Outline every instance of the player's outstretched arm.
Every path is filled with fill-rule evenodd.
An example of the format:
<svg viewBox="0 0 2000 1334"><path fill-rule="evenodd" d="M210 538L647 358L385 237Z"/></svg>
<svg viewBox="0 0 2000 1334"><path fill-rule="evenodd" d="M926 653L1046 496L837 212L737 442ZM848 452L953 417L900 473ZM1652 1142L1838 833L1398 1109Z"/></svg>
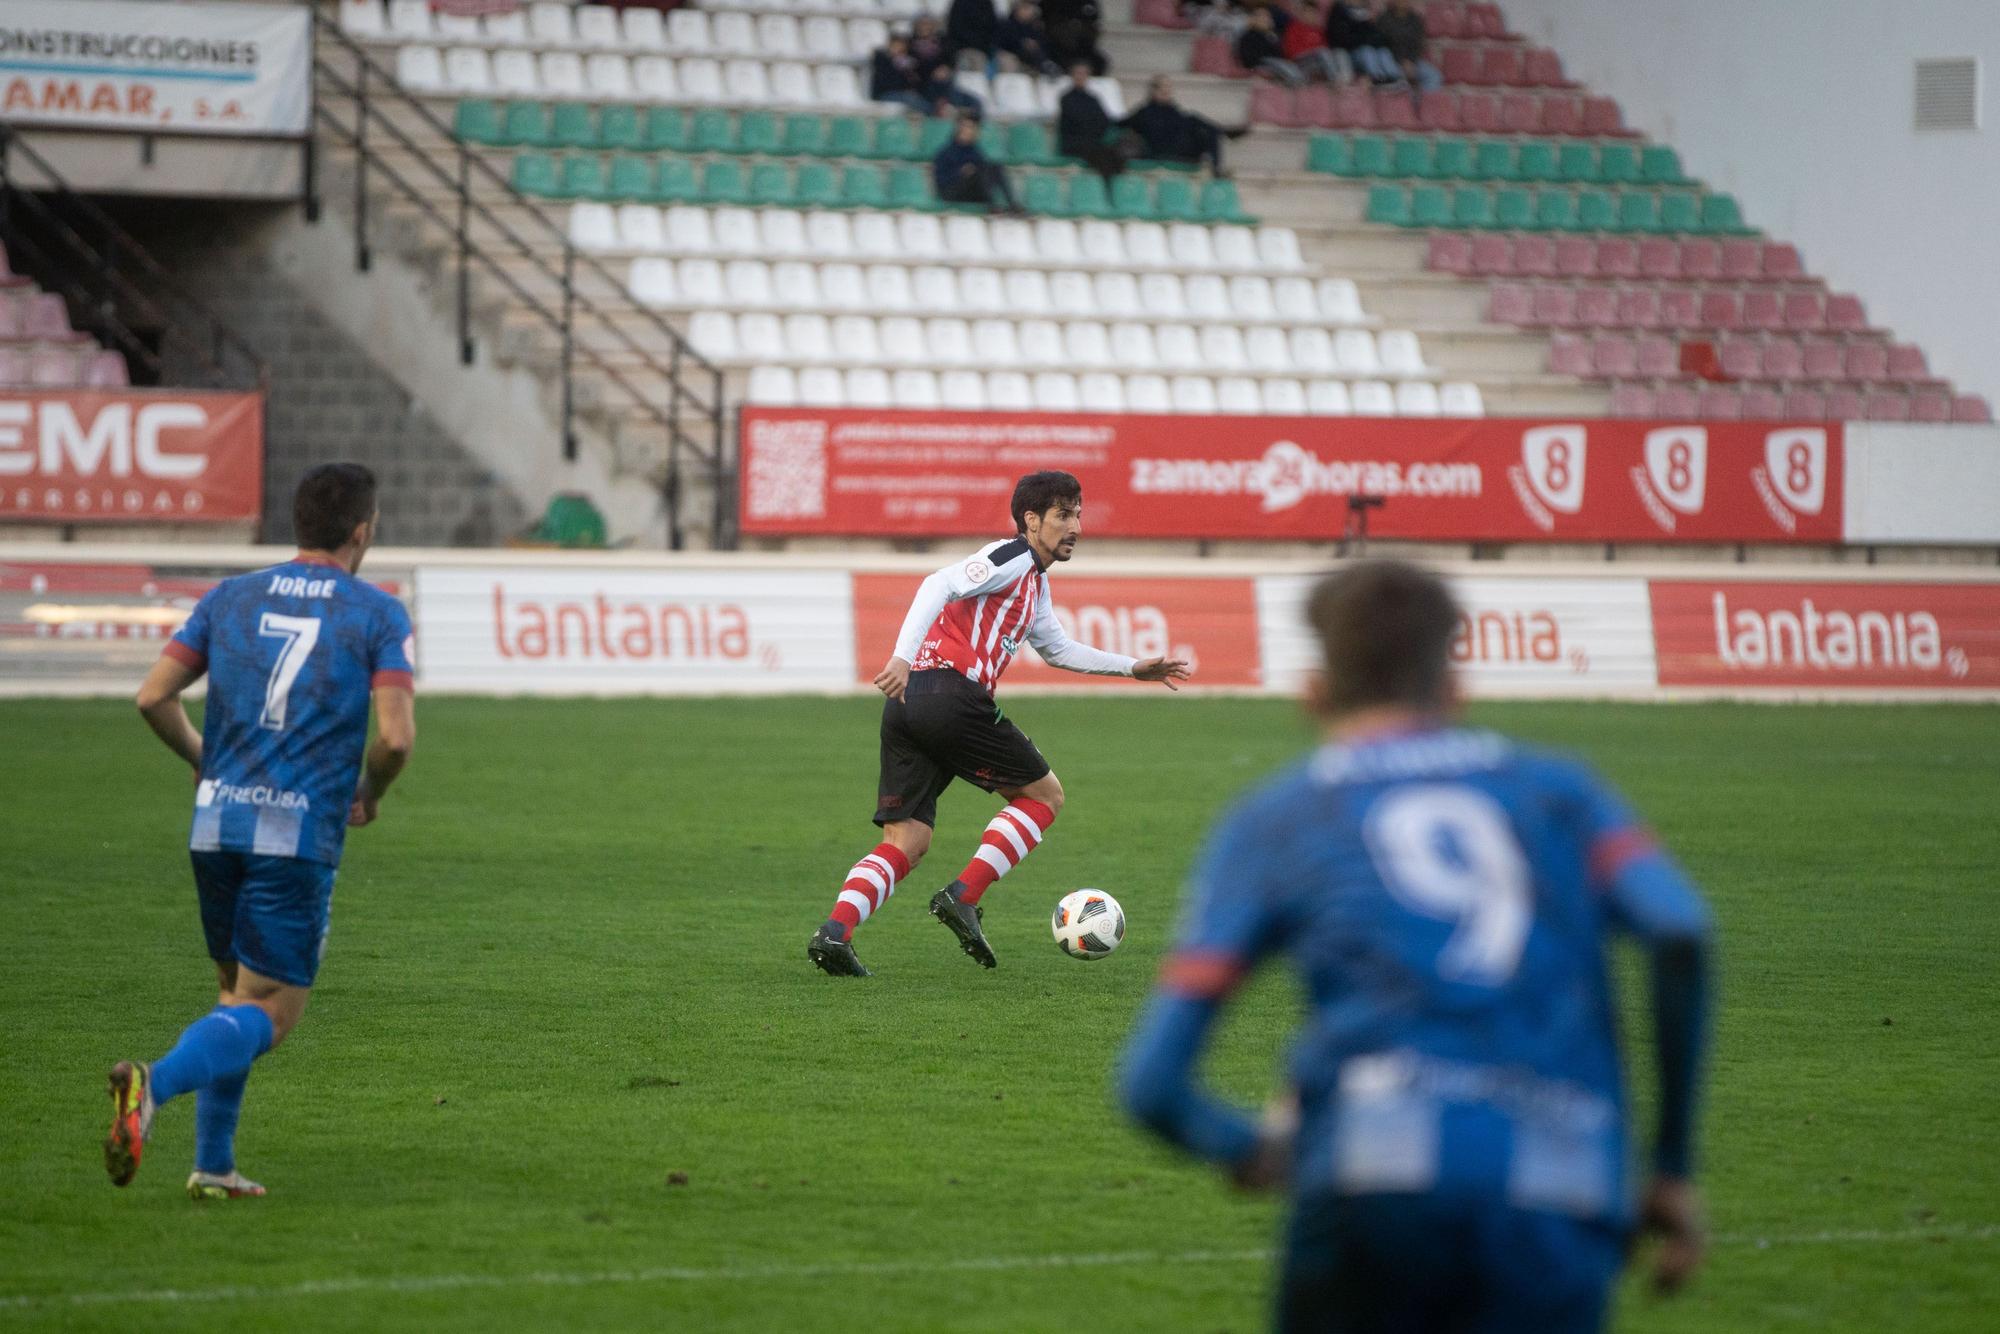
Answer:
<svg viewBox="0 0 2000 1334"><path fill-rule="evenodd" d="M1179 690L1179 683L1191 679L1192 671L1188 663L1184 660L1155 657L1142 660L1135 664L1131 673L1135 680L1164 683L1170 690Z"/></svg>
<svg viewBox="0 0 2000 1334"><path fill-rule="evenodd" d="M1045 600L1038 608L1029 630L1028 640L1047 664L1060 669L1085 674L1128 676L1141 681L1160 682L1175 690L1192 675L1189 666L1184 660L1156 657L1143 660L1081 644L1069 637L1049 603Z"/></svg>
<svg viewBox="0 0 2000 1334"><path fill-rule="evenodd" d="M415 745L414 692L406 687L385 685L374 688L373 699L377 725L376 736L365 755L363 773L349 816L349 826L364 827L378 816L380 799L406 765Z"/></svg>
<svg viewBox="0 0 2000 1334"><path fill-rule="evenodd" d="M199 774L202 760L202 738L189 719L182 697L184 691L201 676L202 670L174 656L164 654L151 668L137 695L137 707L155 735Z"/></svg>

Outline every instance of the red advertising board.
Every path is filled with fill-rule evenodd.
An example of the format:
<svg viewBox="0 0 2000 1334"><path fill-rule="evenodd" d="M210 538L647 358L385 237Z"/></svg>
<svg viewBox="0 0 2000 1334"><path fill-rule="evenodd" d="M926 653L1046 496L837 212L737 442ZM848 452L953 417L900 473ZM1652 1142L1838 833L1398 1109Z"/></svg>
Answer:
<svg viewBox="0 0 2000 1334"><path fill-rule="evenodd" d="M1649 583L1658 683L1665 686L1738 687L1744 686L1954 689L2000 688L2000 585L1875 582L1753 582L1680 580Z"/></svg>
<svg viewBox="0 0 2000 1334"><path fill-rule="evenodd" d="M1098 648L1137 657L1174 656L1192 663L1195 685L1242 687L1262 684L1257 599L1252 579L1076 577L1060 574L1049 581L1055 614L1072 638ZM887 660L922 576L857 574L854 578L856 681L869 684ZM1025 647L1004 676L1002 685L1137 685L1124 678L1086 676L1050 668Z"/></svg>
<svg viewBox="0 0 2000 1334"><path fill-rule="evenodd" d="M188 391L0 393L0 520L30 519L69 522L206 522L256 520L261 512L263 449L263 400L261 394Z"/></svg>
<svg viewBox="0 0 2000 1334"><path fill-rule="evenodd" d="M1380 497L1368 524L1375 536L1461 541L1838 542L1842 535L1840 426L1824 424L1318 418L962 413L750 408L743 411L741 527L746 534L971 535L1004 523L1012 482L1024 472L1053 467L1075 473L1085 484L1087 531L1117 537L1324 540L1342 533L1352 496Z"/></svg>

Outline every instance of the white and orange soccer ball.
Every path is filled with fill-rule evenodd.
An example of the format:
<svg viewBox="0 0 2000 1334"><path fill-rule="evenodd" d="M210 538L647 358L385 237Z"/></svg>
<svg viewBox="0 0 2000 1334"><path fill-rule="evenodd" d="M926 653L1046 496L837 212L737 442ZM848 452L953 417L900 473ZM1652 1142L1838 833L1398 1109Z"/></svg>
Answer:
<svg viewBox="0 0 2000 1334"><path fill-rule="evenodd" d="M1088 960L1101 959L1115 950L1124 937L1126 928L1125 914L1116 900L1102 890L1080 889L1062 897L1052 916L1052 931L1059 948L1071 957Z"/></svg>

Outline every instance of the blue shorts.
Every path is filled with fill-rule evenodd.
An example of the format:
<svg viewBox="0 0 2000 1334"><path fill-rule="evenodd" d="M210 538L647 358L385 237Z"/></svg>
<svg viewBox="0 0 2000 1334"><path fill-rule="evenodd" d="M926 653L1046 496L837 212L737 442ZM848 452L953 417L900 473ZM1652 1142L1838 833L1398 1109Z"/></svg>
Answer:
<svg viewBox="0 0 2000 1334"><path fill-rule="evenodd" d="M238 962L260 975L294 986L311 986L323 953L328 928L336 867L298 858L227 851L192 851L191 855L208 952L219 963Z"/></svg>
<svg viewBox="0 0 2000 1334"><path fill-rule="evenodd" d="M1275 1326L1286 1334L1421 1334L1427 1330L1473 1334L1597 1334L1603 1327L1610 1290L1625 1260L1625 1233L1612 1225L1516 1209L1497 1203L1412 1195L1319 1195L1300 1198L1288 1230Z"/></svg>

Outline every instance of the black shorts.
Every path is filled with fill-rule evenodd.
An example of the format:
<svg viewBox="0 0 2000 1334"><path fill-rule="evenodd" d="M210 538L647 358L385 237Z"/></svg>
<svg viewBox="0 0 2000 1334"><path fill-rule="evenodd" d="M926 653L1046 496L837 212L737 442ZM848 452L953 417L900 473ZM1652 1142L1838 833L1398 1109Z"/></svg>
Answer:
<svg viewBox="0 0 2000 1334"><path fill-rule="evenodd" d="M1052 770L1033 742L1003 715L991 695L957 671L940 669L912 673L903 702L885 701L880 731L880 771L876 825L907 819L935 825L937 798L956 777L990 791L1027 786Z"/></svg>

